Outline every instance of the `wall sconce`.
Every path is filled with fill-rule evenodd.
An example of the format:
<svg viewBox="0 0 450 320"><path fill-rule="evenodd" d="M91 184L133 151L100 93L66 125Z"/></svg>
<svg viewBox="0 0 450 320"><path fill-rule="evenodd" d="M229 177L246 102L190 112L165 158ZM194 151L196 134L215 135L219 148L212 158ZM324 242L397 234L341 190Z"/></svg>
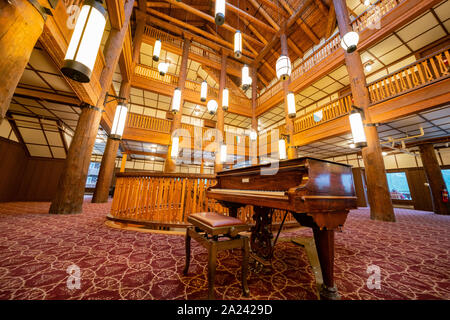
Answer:
<svg viewBox="0 0 450 320"><path fill-rule="evenodd" d="M249 136L251 141L256 141L257 139L257 135L256 131L252 130L251 129L250 134Z"/></svg>
<svg viewBox="0 0 450 320"><path fill-rule="evenodd" d="M296 114L295 96L293 92L289 92L287 95L287 99L288 113L289 118L295 118Z"/></svg>
<svg viewBox="0 0 450 320"><path fill-rule="evenodd" d="M175 88L174 93L172 100L172 111L175 115L180 109L181 101L181 91L179 87Z"/></svg>
<svg viewBox="0 0 450 320"><path fill-rule="evenodd" d="M358 107L352 105L349 117L350 124L355 147L360 148L367 147L367 142L364 130L364 126L363 122L364 116L364 110Z"/></svg>
<svg viewBox="0 0 450 320"><path fill-rule="evenodd" d="M158 38L155 42L153 50L153 61L158 62L161 50L161 40L159 39Z"/></svg>
<svg viewBox="0 0 450 320"><path fill-rule="evenodd" d="M105 105L110 102L117 100L120 101L116 107L114 118L112 125L111 132L109 137L114 140L120 140L122 137L124 129L127 116L128 109L125 103L125 98L112 95L106 93ZM114 98L111 100L106 100L110 97Z"/></svg>
<svg viewBox="0 0 450 320"><path fill-rule="evenodd" d="M83 5L80 12L66 53L61 71L67 77L78 82L85 83L89 82L95 64L106 22L107 13L100 0L86 0Z"/></svg>
<svg viewBox="0 0 450 320"><path fill-rule="evenodd" d="M341 45L343 49L347 51L347 53L351 53L355 51L357 49L357 45L359 41L359 36L357 32L351 31L344 35L341 41Z"/></svg>
<svg viewBox="0 0 450 320"><path fill-rule="evenodd" d="M203 81L201 84L200 100L203 102L205 102L207 98L207 94L208 86L206 81Z"/></svg>
<svg viewBox="0 0 450 320"><path fill-rule="evenodd" d="M229 110L228 109L229 103L229 90L226 88L224 88L222 94L222 109L225 111Z"/></svg>

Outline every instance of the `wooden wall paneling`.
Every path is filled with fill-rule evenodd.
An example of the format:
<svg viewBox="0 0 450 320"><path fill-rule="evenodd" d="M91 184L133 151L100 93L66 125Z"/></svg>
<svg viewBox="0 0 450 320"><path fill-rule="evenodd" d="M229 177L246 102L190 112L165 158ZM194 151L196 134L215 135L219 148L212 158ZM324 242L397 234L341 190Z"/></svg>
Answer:
<svg viewBox="0 0 450 320"><path fill-rule="evenodd" d="M15 197L20 186L19 183L23 178L24 172L23 168L26 166L27 160L27 155L24 147L19 143L0 137L0 202L14 201Z"/></svg>

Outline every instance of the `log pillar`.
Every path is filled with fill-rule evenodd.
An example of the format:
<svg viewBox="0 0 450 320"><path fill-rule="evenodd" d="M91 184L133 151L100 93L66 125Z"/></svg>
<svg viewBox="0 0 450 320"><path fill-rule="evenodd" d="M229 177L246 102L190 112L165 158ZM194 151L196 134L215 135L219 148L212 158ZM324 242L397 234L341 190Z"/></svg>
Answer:
<svg viewBox="0 0 450 320"><path fill-rule="evenodd" d="M223 91L226 86L226 74L227 54L222 50L221 61L221 71L219 81L219 95L217 113L217 117L216 128L218 132L223 137L221 142L219 138L217 141L219 143L225 143L224 120L224 112L222 106L222 101ZM220 152L221 150L219 145L216 152L215 171L217 173L223 169L223 164L220 160Z"/></svg>
<svg viewBox="0 0 450 320"><path fill-rule="evenodd" d="M288 112L288 105L287 96L289 92L289 88L290 78L283 82L284 103L285 115L285 130L284 134L286 134L288 138L286 139L288 140L286 144L287 152L287 158L292 159L296 158L296 149L293 143L294 128L293 119L289 117ZM288 52L287 39L286 34L282 34L280 37L281 47L281 54L287 56L288 56Z"/></svg>
<svg viewBox="0 0 450 320"><path fill-rule="evenodd" d="M450 203L448 202L446 203L442 201L442 193L445 188L446 190L446 185L442 175L441 169L438 162L433 144L424 144L419 146L420 153L423 166L427 179L430 188L433 207L433 211L437 214L441 214L450 215Z"/></svg>
<svg viewBox="0 0 450 320"><path fill-rule="evenodd" d="M58 189L50 207L49 213L58 214L81 213L84 196L85 185L93 148L98 131L106 95L111 85L113 74L118 62L126 32L127 32L130 18L133 8L134 0L128 0L125 4L125 20L120 30L114 29L111 30L105 49L105 66L102 71L99 82L101 89L96 107L85 105L82 109L77 125L58 184Z"/></svg>
<svg viewBox="0 0 450 320"><path fill-rule="evenodd" d="M46 16L41 14L28 0L15 0L10 3L7 1L0 1L0 73L2 76L0 84L0 119L4 118L9 107L11 99L27 64L29 60L34 47L43 31ZM36 1L45 6L49 5L43 0Z"/></svg>
<svg viewBox="0 0 450 320"><path fill-rule="evenodd" d="M109 192L114 173L115 167L115 162L120 143L120 140L108 137L107 141L103 155L97 181L92 200L92 203L104 203L108 201L109 196ZM125 102L128 101L129 93L130 93L131 83L123 81L121 85L119 96L125 98Z"/></svg>
<svg viewBox="0 0 450 320"><path fill-rule="evenodd" d="M385 221L395 221L395 217L392 203L389 191L382 152L377 130L375 126L370 125L365 126L365 132L368 146L362 149L362 154L364 162L367 181L368 198L370 207L371 219ZM369 111L369 106L370 102L369 95L366 85L366 81L363 67L359 52L355 51L351 53L345 52L345 62L349 76L351 89L355 105L363 109L365 114L365 123L371 124L371 119ZM333 0L339 29L341 37L352 30L345 0Z"/></svg>
<svg viewBox="0 0 450 320"><path fill-rule="evenodd" d="M178 87L181 91L181 96L180 109L174 116L172 121L171 130L171 136L177 129L181 129L181 118L183 109L184 99L184 90L187 73L187 65L191 40L185 38L184 42L183 47L182 59L180 67L180 71L178 83ZM164 172L168 173L172 173L176 171L176 162L171 158L172 140L172 136L171 141L168 150L167 156L165 162Z"/></svg>
<svg viewBox="0 0 450 320"><path fill-rule="evenodd" d="M252 114L251 127L254 132L258 134L258 125L256 116L257 98L257 69L254 65L251 70L252 84ZM258 160L258 135L256 139L257 140L253 141L249 138L249 145L250 143L249 150L250 154L249 155L252 165L257 165L259 161Z"/></svg>

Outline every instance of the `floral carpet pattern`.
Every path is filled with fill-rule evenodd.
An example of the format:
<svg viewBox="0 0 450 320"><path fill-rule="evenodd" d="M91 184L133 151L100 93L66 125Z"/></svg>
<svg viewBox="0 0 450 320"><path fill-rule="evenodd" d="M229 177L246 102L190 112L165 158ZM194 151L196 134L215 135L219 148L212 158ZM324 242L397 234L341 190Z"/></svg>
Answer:
<svg viewBox="0 0 450 320"><path fill-rule="evenodd" d="M192 245L192 259L188 276L182 274L185 261L184 236L140 232L116 229L105 226L105 219L111 204L92 204L86 200L82 214L72 215L47 215L49 203L29 202L0 204L0 299L205 299L207 295L207 251L193 240ZM396 209L397 223L370 221L368 208L361 208L351 212L342 232L336 233L335 277L342 299L450 299L450 216L439 216L430 212ZM304 249L290 242L290 238L313 235L309 229L304 228L282 233L276 248L272 273L257 273L250 271L248 280L251 296L247 298L242 296L240 277L241 254L239 250L219 252L215 290L217 299L316 299L315 278ZM368 266L377 266L381 272L379 289L368 287ZM73 274L69 275L68 268L74 265L80 268L79 286L73 286Z"/></svg>

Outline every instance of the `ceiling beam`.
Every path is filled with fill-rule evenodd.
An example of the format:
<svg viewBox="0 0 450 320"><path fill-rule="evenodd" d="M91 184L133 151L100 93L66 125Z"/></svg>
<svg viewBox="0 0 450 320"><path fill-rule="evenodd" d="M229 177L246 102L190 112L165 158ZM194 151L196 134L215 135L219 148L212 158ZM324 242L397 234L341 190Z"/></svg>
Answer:
<svg viewBox="0 0 450 320"><path fill-rule="evenodd" d="M210 33L191 25L153 9L149 8L146 11L154 16L157 16L166 20L174 23L178 25L191 30L203 36L232 50L234 50L234 44L224 40ZM167 24L162 25L160 22L162 20L156 20L152 18L148 20L152 22L156 25L158 25L168 30L170 27L167 26ZM255 55L247 50L243 50L243 55L247 55L246 56L254 59ZM185 33L183 29L182 33Z"/></svg>
<svg viewBox="0 0 450 320"><path fill-rule="evenodd" d="M259 19L252 15L237 7L233 5L228 2L226 2L226 7L238 15L238 17L242 16L260 26L270 32L274 33L278 30L276 30ZM215 3L215 0L211 1Z"/></svg>
<svg viewBox="0 0 450 320"><path fill-rule="evenodd" d="M275 44L279 41L280 35L286 33L289 28L298 20L298 18L306 8L310 1L313 1L311 0L305 0L304 2L303 0L303 5L300 5L297 10L294 13L283 25L277 32L273 37L269 43L261 50L259 55L255 58L254 63L256 65L260 62Z"/></svg>
<svg viewBox="0 0 450 320"><path fill-rule="evenodd" d="M164 2L147 2L147 7L154 8L171 8L172 4L162 1ZM191 6L192 6L200 10L209 10L211 7L211 5L192 4ZM172 7L174 9L182 9L180 8Z"/></svg>
<svg viewBox="0 0 450 320"><path fill-rule="evenodd" d="M323 0L315 0L315 2L324 16L324 17L328 17L329 10L323 2Z"/></svg>
<svg viewBox="0 0 450 320"><path fill-rule="evenodd" d="M326 30L325 37L328 38L330 37L335 29L336 23L336 17L334 5L333 1L331 1L328 17L327 21L327 25Z"/></svg>
<svg viewBox="0 0 450 320"><path fill-rule="evenodd" d="M314 44L319 44L320 40L315 34L312 30L300 17L296 22L296 23L304 32L308 37ZM284 0L279 0L282 5L287 12L291 15L294 13L290 5ZM321 0L317 0L315 1L319 1Z"/></svg>
<svg viewBox="0 0 450 320"><path fill-rule="evenodd" d="M179 2L175 0L165 0L165 1L170 3L181 8L185 9L186 11L198 16L210 22L215 23L215 18L206 13L186 4L182 2ZM244 33L242 33L243 38L256 44L262 46L262 43L250 36ZM236 29L228 24L229 23L225 23L220 27L222 27L234 33L235 33L237 29Z"/></svg>
<svg viewBox="0 0 450 320"><path fill-rule="evenodd" d="M133 155L133 154L138 155L152 156L161 158L165 159L167 156L167 154L163 154L159 153L149 152L134 150L129 150L125 149L125 151L121 154Z"/></svg>

